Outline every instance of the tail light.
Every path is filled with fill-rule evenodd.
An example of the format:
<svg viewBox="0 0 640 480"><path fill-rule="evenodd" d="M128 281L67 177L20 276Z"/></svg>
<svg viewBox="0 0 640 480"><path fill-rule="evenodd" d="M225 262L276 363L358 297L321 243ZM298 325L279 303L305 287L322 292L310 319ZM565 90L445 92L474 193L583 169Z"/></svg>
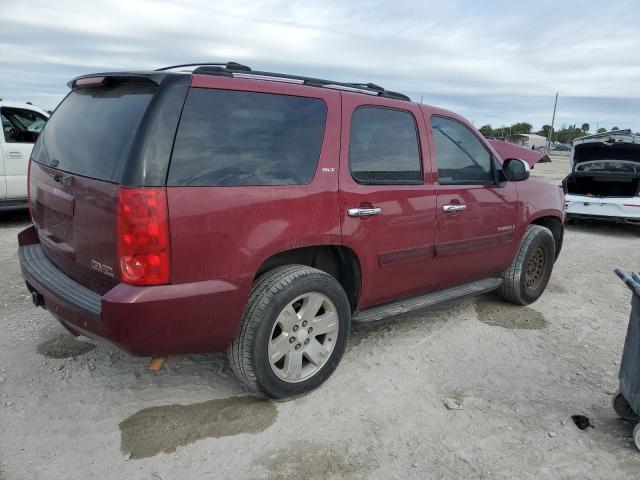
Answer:
<svg viewBox="0 0 640 480"><path fill-rule="evenodd" d="M121 278L124 282L135 285L155 285L169 283L170 269L169 229L166 188L137 188L121 187L118 192L117 213L118 256Z"/></svg>

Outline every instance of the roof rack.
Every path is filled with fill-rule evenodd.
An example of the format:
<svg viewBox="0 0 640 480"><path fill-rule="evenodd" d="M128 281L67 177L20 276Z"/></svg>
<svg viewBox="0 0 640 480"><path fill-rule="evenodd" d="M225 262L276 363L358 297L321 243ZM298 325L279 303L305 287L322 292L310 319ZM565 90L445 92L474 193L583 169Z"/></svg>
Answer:
<svg viewBox="0 0 640 480"><path fill-rule="evenodd" d="M219 63L198 63L175 65L157 69L157 71L164 71L178 68L191 67L195 67L191 72L195 74L214 75L233 77L233 76L246 77L254 76L269 79L276 79L294 81L305 85L345 89L388 98L401 100L410 101L409 97L401 93L387 90L380 86L373 83L353 83L334 81L310 77L262 71L254 71L250 67L235 62Z"/></svg>
<svg viewBox="0 0 640 480"><path fill-rule="evenodd" d="M155 71L165 71L174 69L178 68L191 67L200 67L205 66L218 67L222 67L237 70L241 70L252 71L249 67L243 65L235 62L217 63L205 62L200 63L193 63L173 65L156 69Z"/></svg>

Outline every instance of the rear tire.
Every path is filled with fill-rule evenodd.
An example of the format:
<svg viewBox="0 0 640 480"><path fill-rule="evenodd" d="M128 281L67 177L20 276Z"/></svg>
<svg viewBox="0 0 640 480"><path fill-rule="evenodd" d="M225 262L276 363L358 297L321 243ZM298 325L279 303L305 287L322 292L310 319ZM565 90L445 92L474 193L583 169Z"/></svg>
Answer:
<svg viewBox="0 0 640 480"><path fill-rule="evenodd" d="M552 273L555 256L555 240L550 230L540 225L529 225L524 235L519 249L510 267L503 275L504 281L498 292L505 300L515 304L526 305L535 301L541 296L545 289Z"/></svg>
<svg viewBox="0 0 640 480"><path fill-rule="evenodd" d="M345 292L334 277L318 269L299 265L289 265L270 270L256 281L251 291L239 331L228 352L229 361L234 372L249 389L272 398L281 399L303 395L321 385L335 370L344 352L350 331L350 306Z"/></svg>
<svg viewBox="0 0 640 480"><path fill-rule="evenodd" d="M633 437L637 448L640 449L640 424L638 424L634 429L633 433Z"/></svg>

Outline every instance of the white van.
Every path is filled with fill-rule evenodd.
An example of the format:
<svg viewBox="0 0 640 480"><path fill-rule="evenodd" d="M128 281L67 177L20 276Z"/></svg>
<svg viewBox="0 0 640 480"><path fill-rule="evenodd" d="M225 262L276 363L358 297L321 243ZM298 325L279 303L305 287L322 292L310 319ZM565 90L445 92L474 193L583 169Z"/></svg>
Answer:
<svg viewBox="0 0 640 480"><path fill-rule="evenodd" d="M0 210L27 207L27 176L29 159L35 142L49 116L48 113L30 104L11 102L0 100L0 113L3 133L0 137Z"/></svg>

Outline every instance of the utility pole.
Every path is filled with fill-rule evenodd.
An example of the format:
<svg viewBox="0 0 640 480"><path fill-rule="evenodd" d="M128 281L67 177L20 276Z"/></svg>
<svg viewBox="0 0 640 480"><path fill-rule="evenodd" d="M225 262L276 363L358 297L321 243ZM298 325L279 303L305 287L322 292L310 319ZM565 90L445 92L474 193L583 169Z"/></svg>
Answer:
<svg viewBox="0 0 640 480"><path fill-rule="evenodd" d="M547 143L547 153L548 155L550 151L550 147L554 129L554 124L555 120L556 110L558 98L558 91L556 94L554 106L552 119L551 126Z"/></svg>

